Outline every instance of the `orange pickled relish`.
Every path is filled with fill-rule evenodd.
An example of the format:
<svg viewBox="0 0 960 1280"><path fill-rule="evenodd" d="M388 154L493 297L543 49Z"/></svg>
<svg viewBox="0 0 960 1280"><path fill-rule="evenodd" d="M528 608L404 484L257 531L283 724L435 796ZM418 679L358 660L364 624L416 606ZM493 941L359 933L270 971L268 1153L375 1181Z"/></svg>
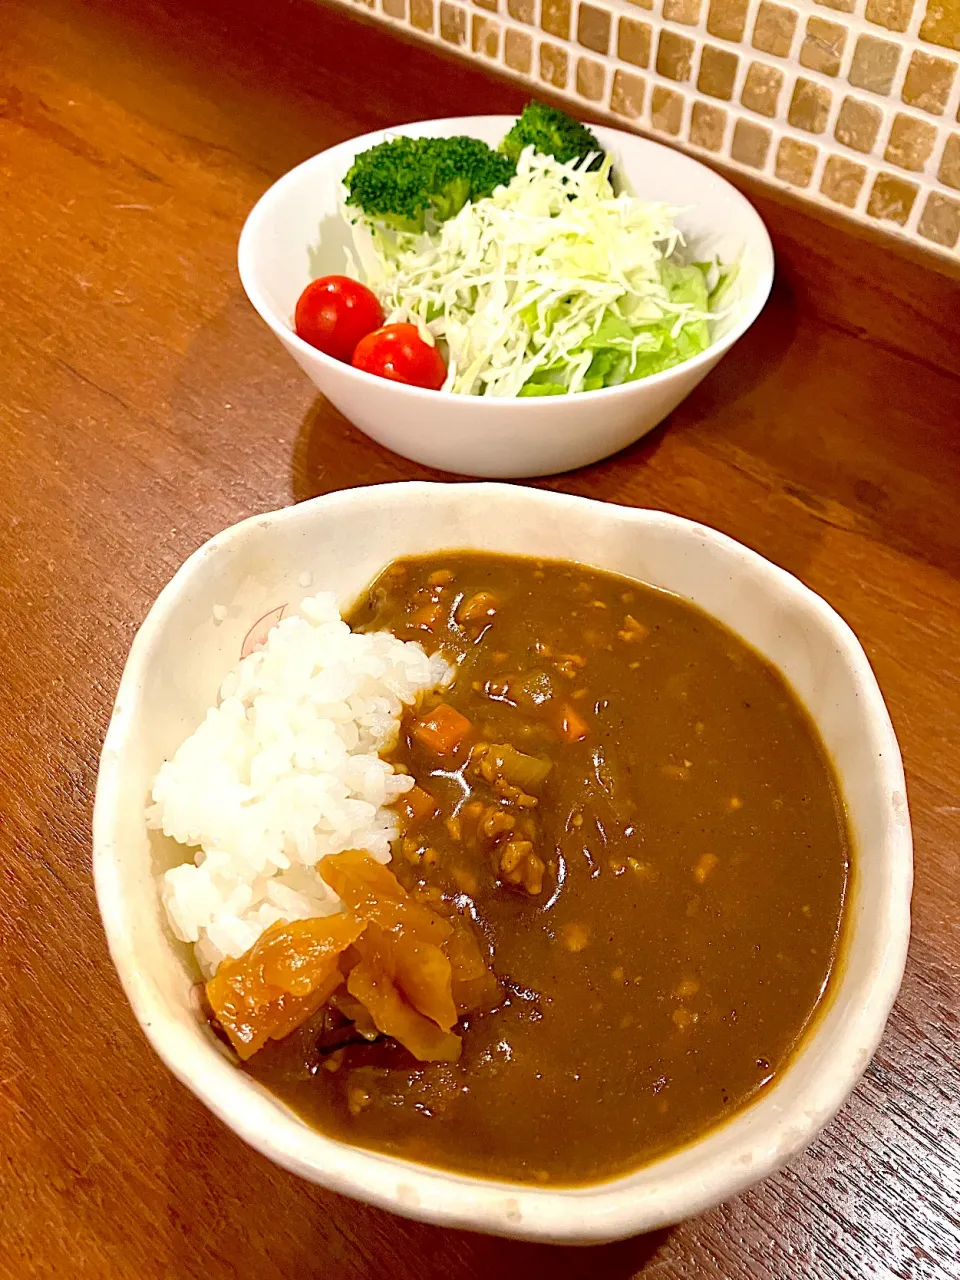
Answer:
<svg viewBox="0 0 960 1280"><path fill-rule="evenodd" d="M340 897L346 909L337 915L275 924L241 958L225 960L206 987L209 1004L240 1057L246 1061L270 1039L282 1039L334 997L345 1014L359 1002L368 1017L354 1019L364 1035L371 1021L380 1033L394 1038L421 1060L455 1061L460 1053L460 1038L451 1031L459 1015L493 1002L498 986L469 924L458 917L448 921L413 899L390 870L365 853L354 850L324 858L319 867L322 876Z"/></svg>
<svg viewBox="0 0 960 1280"><path fill-rule="evenodd" d="M461 1048L460 1037L443 1028L419 1011L408 998L408 993L401 987L394 938L375 924L369 924L357 946L361 959L350 972L347 983L348 991L366 1006L379 1029L402 1044L416 1057L425 1061L457 1061ZM446 983L450 982L449 965L447 961Z"/></svg>
<svg viewBox="0 0 960 1280"><path fill-rule="evenodd" d="M454 932L444 944L444 951L451 964L451 993L459 1016L484 1007L491 1008L496 1002L499 991L498 982L483 953L472 928L465 920L458 917L453 920Z"/></svg>
<svg viewBox="0 0 960 1280"><path fill-rule="evenodd" d="M224 960L206 987L207 998L218 1020L240 1057L246 1060L270 1039L282 1039L320 1008L344 980L339 967L339 956L362 935L365 923L354 916L344 914L289 923L277 922L265 931L251 949L240 958Z"/></svg>
<svg viewBox="0 0 960 1280"><path fill-rule="evenodd" d="M351 850L325 857L317 867L321 876L335 891L349 910L388 931L400 931L438 946L451 936L453 929L450 923L413 899L388 868L363 851Z"/></svg>
<svg viewBox="0 0 960 1280"><path fill-rule="evenodd" d="M395 980L398 987L413 1006L446 1032L457 1022L458 1013L452 992L452 972L450 960L443 950L431 943L426 943L401 932L385 933L392 956Z"/></svg>
<svg viewBox="0 0 960 1280"><path fill-rule="evenodd" d="M348 851L324 858L319 867L321 876L338 894L347 906L382 933L382 940L374 950L357 947L368 964L364 971L381 962L386 966L382 975L417 1011L444 1031L449 1031L458 1017L452 994L452 971L450 961L440 948L454 933L452 924L416 901L400 884L393 872L366 854L358 851ZM381 1030L403 1043L418 1056L422 1055L400 1035L385 1029L372 1008L371 1013ZM356 994L348 981L348 990ZM379 1008L387 1007L381 999ZM398 1021L394 1013L390 1022Z"/></svg>

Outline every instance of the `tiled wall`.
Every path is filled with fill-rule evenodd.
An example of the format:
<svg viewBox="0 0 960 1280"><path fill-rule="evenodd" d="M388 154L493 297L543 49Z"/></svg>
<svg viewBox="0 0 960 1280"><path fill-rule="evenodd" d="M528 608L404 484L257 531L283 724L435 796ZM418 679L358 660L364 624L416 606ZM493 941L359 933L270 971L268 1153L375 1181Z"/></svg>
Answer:
<svg viewBox="0 0 960 1280"><path fill-rule="evenodd" d="M591 108L739 169L957 261L960 252L960 0L637 0L340 0L419 37L445 45L478 62L493 62L511 75Z"/></svg>

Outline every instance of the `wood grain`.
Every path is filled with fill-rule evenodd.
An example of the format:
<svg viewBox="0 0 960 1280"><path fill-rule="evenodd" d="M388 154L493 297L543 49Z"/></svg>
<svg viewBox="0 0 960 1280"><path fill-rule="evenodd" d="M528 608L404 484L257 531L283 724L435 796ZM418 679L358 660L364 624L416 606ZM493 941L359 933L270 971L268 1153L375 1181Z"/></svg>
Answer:
<svg viewBox="0 0 960 1280"><path fill-rule="evenodd" d="M237 232L251 203L285 168L357 132L424 116L519 109L519 90L299 0L3 0L0 12L0 599L2 609L0 927L4 981L0 1022L0 1276L104 1280L272 1278L625 1277L932 1280L960 1275L960 892L960 644L960 289L953 280L758 195L775 240L780 270L770 306L738 349L654 436L607 463L547 482L553 488L678 512L721 528L796 573L835 605L860 634L885 691L904 751L916 836L915 932L904 989L880 1051L850 1103L802 1159L758 1189L673 1230L590 1251L513 1244L408 1223L303 1184L247 1149L164 1071L135 1025L108 961L88 867L90 813L99 747L130 638L159 588L196 545L237 518L333 489L429 474L373 446L317 397L243 299L234 268Z"/></svg>

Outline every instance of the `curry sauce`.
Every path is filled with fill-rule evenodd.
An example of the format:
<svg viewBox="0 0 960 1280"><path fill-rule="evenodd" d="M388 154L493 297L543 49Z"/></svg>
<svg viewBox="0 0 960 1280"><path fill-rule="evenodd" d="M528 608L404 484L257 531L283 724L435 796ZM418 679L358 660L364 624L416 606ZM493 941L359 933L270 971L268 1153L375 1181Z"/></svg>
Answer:
<svg viewBox="0 0 960 1280"><path fill-rule="evenodd" d="M455 1029L463 1041L457 1061L419 1061L393 1039L356 1036L350 1020L321 1011L284 1039L267 1043L243 1067L322 1131L344 1141L459 1171L523 1181L575 1184L615 1176L693 1139L750 1101L782 1071L824 997L837 956L850 857L845 819L832 768L811 720L781 676L743 641L687 601L628 579L567 563L456 551L396 562L371 586L349 620L356 630L386 629L444 654L455 667L454 681L406 718L392 761L417 781L405 800L391 868L412 899L470 929L498 979L481 987Z"/></svg>

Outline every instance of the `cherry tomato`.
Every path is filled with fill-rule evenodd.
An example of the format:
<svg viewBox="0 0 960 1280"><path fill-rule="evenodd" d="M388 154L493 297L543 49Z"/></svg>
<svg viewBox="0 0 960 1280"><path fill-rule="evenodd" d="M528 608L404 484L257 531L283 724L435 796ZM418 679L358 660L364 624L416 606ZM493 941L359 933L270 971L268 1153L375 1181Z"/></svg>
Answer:
<svg viewBox="0 0 960 1280"><path fill-rule="evenodd" d="M378 329L368 334L359 342L353 355L352 363L355 368L388 379L432 390L440 390L446 378L447 370L439 351L421 338L417 326L410 323L396 323Z"/></svg>
<svg viewBox="0 0 960 1280"><path fill-rule="evenodd" d="M333 358L349 362L358 343L366 335L382 326L384 318L383 310L376 296L365 286L345 276L333 275L316 279L305 288L297 302L295 312L295 331L303 340Z"/></svg>

